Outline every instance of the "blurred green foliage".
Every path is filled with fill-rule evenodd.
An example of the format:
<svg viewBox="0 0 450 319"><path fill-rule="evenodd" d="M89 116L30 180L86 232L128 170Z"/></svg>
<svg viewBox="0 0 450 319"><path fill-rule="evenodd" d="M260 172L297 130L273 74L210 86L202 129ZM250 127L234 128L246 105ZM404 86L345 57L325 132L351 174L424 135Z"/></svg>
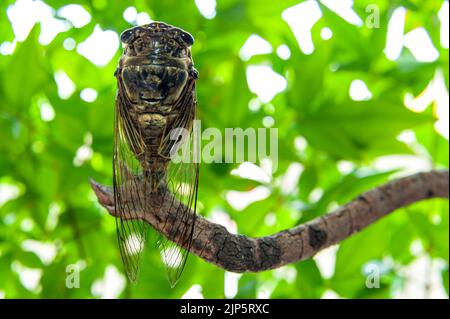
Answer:
<svg viewBox="0 0 450 319"><path fill-rule="evenodd" d="M111 185L112 128L116 84L113 75L121 49L106 66L97 66L73 50L64 49L63 42L69 37L80 43L90 36L96 26L119 33L131 25L123 19L123 11L130 5L151 17L181 27L194 35L193 57L200 76L198 83L199 116L203 127L261 127L264 118L270 115L279 131L279 166L268 186L272 195L237 212L224 198L227 190L248 191L261 184L229 174L238 165L220 164L202 165L199 190L200 211L207 218L214 211L224 211L236 222L239 233L251 236L267 235L306 221L350 200L362 192L386 181L394 175L407 173L399 156L396 170L375 165L382 155L406 155L433 168L448 168L448 140L435 131L436 104L432 103L422 112L409 111L404 104L405 94L419 95L435 76L437 70L442 70L448 91L448 48L441 47L438 13L443 1L387 0L355 1L354 10L365 22L368 4L376 4L380 14L380 27L354 26L320 3L322 16L311 30L315 51L309 55L302 53L290 27L280 16L285 9L300 2L292 0L218 0L214 19L203 18L193 1L157 0L118 1L94 0L44 0L56 10L70 3L81 5L93 17L87 25L59 33L49 45L39 44L40 24L36 24L25 41L18 42L12 55L0 55L0 187L18 190L17 196L0 204L0 295L9 298L85 298L96 296L93 284L104 278L107 267L113 265L122 271L115 231L115 222L97 203L88 183L89 177ZM315 259L259 274L245 274L240 277L236 298L253 298L266 294L273 298L319 298L328 290L342 297L368 298L375 297L390 298L403 288L407 280L404 269L424 256L440 262L444 286L448 295L448 201L430 200L399 211L340 244L331 274L326 275ZM139 284L127 284L119 297L130 298L179 298L194 284L200 285L203 297L224 298L224 271L191 255L180 283L172 290L165 277L165 270L155 249L149 248L145 253ZM388 60L383 51L386 44L387 24L395 7L407 7L405 33L423 25L440 55L435 62L418 62L406 47L396 61ZM249 102L257 96L249 90L246 79L246 66L256 64L270 65L275 72L286 77L288 87L271 101L250 109ZM274 48L273 53L255 55L245 62L239 56L240 49L252 33L267 40ZM0 44L14 41L14 33L6 13L13 0L0 2ZM300 163L303 169L296 188L288 193L281 191L281 181L291 163ZM353 101L348 94L353 79L362 79L373 93L369 101ZM366 289L365 267L370 263L380 264L383 270L380 289ZM63 70L76 86L75 92L68 98L60 98L54 74ZM83 264L79 288L66 289L67 264ZM23 243L30 240L55 247L55 257L46 259L29 250ZM25 268L38 270L41 276L35 287L28 287L21 271ZM85 87L98 91L98 98L90 104L79 97ZM82 145L92 149L92 156L78 164L74 159ZM276 54L276 48L283 44L289 47L292 56L285 61ZM319 35L325 26L332 30L332 38L324 41ZM49 104L54 111L54 118L42 116ZM405 141L397 136L406 131L415 138ZM276 217L274 223L265 223L268 212ZM423 250L410 249L419 243Z"/></svg>

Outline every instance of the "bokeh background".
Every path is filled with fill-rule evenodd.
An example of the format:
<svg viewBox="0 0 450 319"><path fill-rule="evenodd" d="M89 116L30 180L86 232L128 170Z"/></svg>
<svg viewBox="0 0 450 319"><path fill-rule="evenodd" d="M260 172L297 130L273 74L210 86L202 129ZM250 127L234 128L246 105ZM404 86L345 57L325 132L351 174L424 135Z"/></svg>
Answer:
<svg viewBox="0 0 450 319"><path fill-rule="evenodd" d="M115 221L97 203L88 183L89 176L109 186L112 182L113 113L116 84L113 75L121 50L118 34L128 27L158 19L180 27L194 34L193 58L200 75L198 82L199 117L203 128L250 127L276 127L279 131L278 169L272 173L270 162L202 165L199 190L199 213L233 231L250 236L267 235L312 219L352 199L360 193L395 177L435 168L448 168L448 114L449 6L447 1L387 0L336 1L260 0L152 0L122 1L92 0L5 0L0 2L0 298L178 298L185 297L230 298L448 298L449 274L448 270L449 246L448 200L430 200L402 209L342 243L320 253L313 259L263 273L238 275L225 272L195 257L190 257L181 280L174 289L170 288L157 251L151 247L145 252L139 284L131 285L125 279L116 240ZM74 265L80 269L80 288L66 288L66 277ZM366 278L375 269L380 271L380 288L367 289Z"/></svg>

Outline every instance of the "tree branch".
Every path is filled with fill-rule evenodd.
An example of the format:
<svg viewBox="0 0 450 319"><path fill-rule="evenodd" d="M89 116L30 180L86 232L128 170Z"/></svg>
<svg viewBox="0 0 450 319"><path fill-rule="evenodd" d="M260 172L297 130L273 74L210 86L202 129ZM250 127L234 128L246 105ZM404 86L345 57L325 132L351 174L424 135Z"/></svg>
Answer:
<svg viewBox="0 0 450 319"><path fill-rule="evenodd" d="M226 270L234 272L254 272L277 268L290 263L310 258L323 249L340 242L386 215L395 210L421 200L438 197L443 198L449 198L449 171L432 171L421 173L391 181L384 185L373 189L362 194L357 198L332 212L308 222L266 237L254 238L229 233L223 226L213 223L198 215L195 222L193 239L190 251L201 258ZM173 206L172 201L159 194L152 194L149 199L149 207L162 207L144 212L136 212L138 217L144 220L159 232L177 244L183 243L176 233L170 232L170 228L165 228L176 215L182 204L178 202ZM116 216L114 208L114 198L112 189L101 185L91 179L91 185L101 205L108 209L111 215Z"/></svg>

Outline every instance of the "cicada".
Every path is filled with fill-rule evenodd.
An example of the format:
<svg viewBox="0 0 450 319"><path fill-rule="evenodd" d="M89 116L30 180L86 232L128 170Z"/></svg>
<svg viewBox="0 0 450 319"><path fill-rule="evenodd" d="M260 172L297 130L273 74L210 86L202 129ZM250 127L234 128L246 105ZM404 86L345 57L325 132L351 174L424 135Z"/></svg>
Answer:
<svg viewBox="0 0 450 319"><path fill-rule="evenodd" d="M190 49L194 42L193 37L187 32L179 28L160 22L154 22L149 24L134 27L125 31L121 34L124 50L115 73L118 85L115 114L113 169L113 178L117 233L120 251L126 272L131 282L137 281L140 266L140 262L149 227L147 223L135 217L137 211L155 211L156 207L149 207L149 199L156 194L166 196L167 200L179 201L186 210L178 212L185 220L174 219L167 226L181 236L185 250L160 235L156 243L167 269L170 283L173 287L182 273L188 255L194 227L197 196L199 167L194 161L173 161L172 156L184 145L191 145L193 121L196 117L196 97L195 84L198 74L194 67ZM173 134L177 129L189 134Z"/></svg>

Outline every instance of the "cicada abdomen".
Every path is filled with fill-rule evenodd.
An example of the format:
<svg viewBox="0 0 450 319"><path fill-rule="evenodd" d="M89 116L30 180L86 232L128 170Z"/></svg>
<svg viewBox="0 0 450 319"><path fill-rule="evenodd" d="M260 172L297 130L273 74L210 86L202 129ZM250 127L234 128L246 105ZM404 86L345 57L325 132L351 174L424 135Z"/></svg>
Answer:
<svg viewBox="0 0 450 319"><path fill-rule="evenodd" d="M191 139L192 126L196 111L195 81L198 75L193 65L190 48L194 41L192 36L179 28L160 22L154 22L149 24L132 28L123 32L120 38L124 44L124 51L115 74L118 82L118 93L116 99L114 157L113 161L114 173L114 191L118 239L121 255L130 281L136 281L139 270L140 257L145 243L147 228L146 223L138 218L137 212L149 212L149 198L156 193L165 195L166 200L179 201L184 205L175 205L180 211L174 213L184 218L173 218L164 226L171 227L169 232L177 235L187 249L182 249L166 239L161 238L158 243L162 258L167 267L171 284L175 284L183 269L192 239L198 183L198 163L184 161L175 163L170 159L184 143L189 143L185 138Z"/></svg>

